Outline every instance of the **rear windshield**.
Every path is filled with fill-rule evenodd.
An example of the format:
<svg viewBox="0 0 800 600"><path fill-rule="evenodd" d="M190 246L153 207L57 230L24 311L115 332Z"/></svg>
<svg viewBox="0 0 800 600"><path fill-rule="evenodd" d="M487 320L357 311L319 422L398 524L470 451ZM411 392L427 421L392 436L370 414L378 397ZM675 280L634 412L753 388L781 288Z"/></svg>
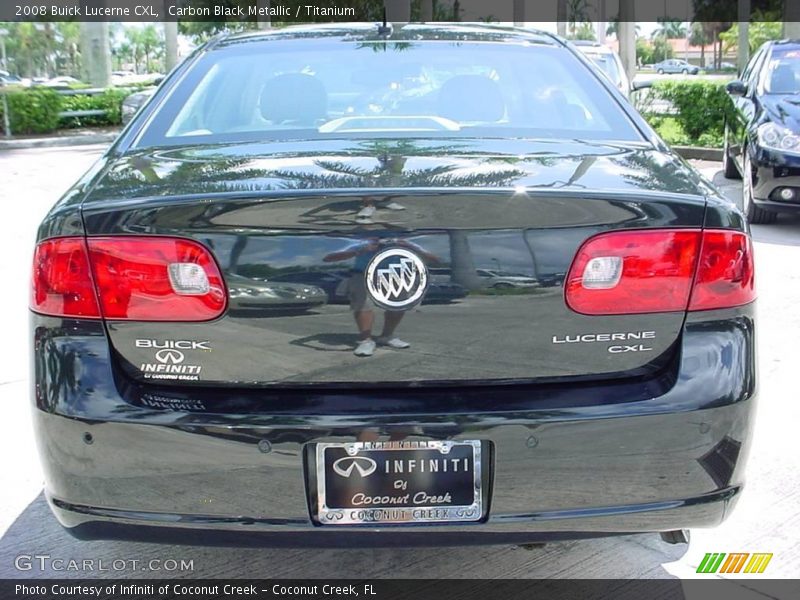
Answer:
<svg viewBox="0 0 800 600"><path fill-rule="evenodd" d="M307 139L322 138L430 136L455 137L532 137L536 138L637 141L643 139L617 102L599 82L596 75L565 48L544 45L452 42L336 42L309 40L286 42L249 42L216 49L201 57L163 104L140 138L137 146L152 146L276 139Z"/></svg>

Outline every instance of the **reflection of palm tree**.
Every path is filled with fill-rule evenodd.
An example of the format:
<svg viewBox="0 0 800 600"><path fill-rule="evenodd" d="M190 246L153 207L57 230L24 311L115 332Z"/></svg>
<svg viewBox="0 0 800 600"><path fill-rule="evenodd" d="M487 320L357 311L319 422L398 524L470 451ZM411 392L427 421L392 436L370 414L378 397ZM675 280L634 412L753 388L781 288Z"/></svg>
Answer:
<svg viewBox="0 0 800 600"><path fill-rule="evenodd" d="M372 170L361 169L333 160L325 159L326 154L320 151L317 166L324 168L331 167L331 172L313 175L300 171L271 171L260 168L245 168L260 156L246 155L230 157L208 153L196 158L178 156L172 160L167 152L155 158L147 156L131 156L122 167L109 170L103 184L110 194L117 191L126 198L153 194L153 184L164 183L163 193L176 189L185 189L190 185L193 193L204 193L250 191L266 191L276 189L324 189L346 185L350 187L434 185L502 185L522 172L505 170L494 173L482 173L478 176L445 177L455 166L435 168L408 172L404 171L407 158L414 156L446 155L456 157L460 155L472 156L474 152L469 143L452 140L445 144L418 143L414 140L373 140L362 142L350 155L354 157L377 157L378 165ZM498 163L512 164L520 160L516 157L487 157L483 164ZM277 155L272 158L313 157L315 153L303 153ZM288 183L271 183L266 180L287 177ZM547 156L536 160L547 161Z"/></svg>
<svg viewBox="0 0 800 600"><path fill-rule="evenodd" d="M359 152L350 156L374 157L377 162L370 168L322 156L312 162L317 169L313 171L305 167L272 171L246 167L255 157L243 156L234 158L208 157L196 160L160 160L157 170L150 159L142 159L138 162L129 162L129 168L109 173L109 185L123 188L134 195L148 193L151 184L162 181L174 189L191 188L200 192L238 191L246 189L265 190L272 188L265 180L278 180L278 188L290 190L308 189L323 190L350 188L392 189L405 188L480 188L510 185L525 175L525 171L513 167L521 158L509 156L484 158L478 161L466 142L450 141L446 144L420 143L414 140L373 140L360 143ZM471 290L481 286L469 244L468 231L449 231L452 280ZM174 210L176 226L185 226L188 217L196 230L207 224L221 211L234 209L225 205L199 203L190 207L180 206L163 208L159 212L159 224L164 225L170 222L170 212ZM458 156L462 153L471 158L470 167L454 162L416 169L406 169L409 158L416 156ZM229 271L233 272L247 244L247 235L237 236L230 258ZM556 161L555 156L526 157L544 165ZM315 223L321 218L306 212L305 217Z"/></svg>
<svg viewBox="0 0 800 600"><path fill-rule="evenodd" d="M456 164L442 165L421 169L405 170L409 156L390 152L393 148L384 142L371 142L372 150L380 150L376 153L377 163L373 168L366 168L338 161L318 160L314 163L323 173L283 171L277 175L286 179L286 189L365 188L388 188L407 187L414 188L437 187L441 188L503 186L521 177L525 173L510 166L519 160L515 157L504 157L504 161L493 161L493 169L459 173L460 166ZM470 247L467 231L451 229L448 233L450 242L451 279L468 289L476 289L481 286ZM415 154L430 155L430 149L421 149L408 142L400 142L406 150L416 150ZM487 159L483 165L491 164Z"/></svg>
<svg viewBox="0 0 800 600"><path fill-rule="evenodd" d="M524 171L508 167L521 160L516 157L503 157L502 162L492 157L483 160L481 164L493 168L461 173L457 172L461 167L457 164L445 164L427 168L406 170L406 164L411 156L457 155L459 144L453 144L433 149L410 140L393 141L375 140L362 145L364 156L376 157L377 164L371 169L336 160L317 159L313 163L324 172L294 171L278 171L274 174L285 181L282 187L289 189L374 188L418 187L476 187L509 185L513 181L524 175Z"/></svg>
<svg viewBox="0 0 800 600"><path fill-rule="evenodd" d="M247 181L265 175L262 169L240 169L253 159L249 155L232 158L205 157L201 159L188 159L178 158L172 161L164 157L159 157L157 163L150 157L133 156L126 162L126 168L108 171L104 185L111 191L118 189L128 197L151 193L153 183L168 182L171 189L182 189L187 184L191 184L193 192L208 193L230 191L238 188L230 173L235 170L235 178Z"/></svg>
<svg viewBox="0 0 800 600"><path fill-rule="evenodd" d="M436 187L446 188L457 187L482 187L507 185L524 175L523 171L505 166L486 171L454 173L460 166L453 164L413 170L404 170L409 157L384 153L377 156L378 163L372 170L338 161L319 160L314 163L326 173L295 172L283 172L279 174L287 181L287 189L322 189L334 187L366 188L395 188L400 186L413 188ZM451 277L453 281L471 290L481 287L470 248L467 230L448 230L450 245ZM503 162L515 162L519 159L510 159Z"/></svg>
<svg viewBox="0 0 800 600"><path fill-rule="evenodd" d="M651 189L656 188L669 189L675 193L696 194L696 188L694 182L695 175L685 166L675 160L664 160L663 155L650 152L631 152L625 159L626 170L620 174L622 178L642 189ZM657 160L661 156L661 163Z"/></svg>
<svg viewBox="0 0 800 600"><path fill-rule="evenodd" d="M478 187L507 185L524 175L524 171L511 168L502 168L461 173L454 172L461 168L458 164L440 165L429 168L406 170L405 166L409 156L385 155L377 156L378 164L370 169L342 162L319 159L313 163L325 172L293 171L285 170L274 173L285 181L281 186L286 189L305 189L358 188L434 187Z"/></svg>
<svg viewBox="0 0 800 600"><path fill-rule="evenodd" d="M379 41L362 42L356 45L356 49L363 49L367 48L372 50L374 52L386 52L390 50L398 52L407 51L416 45L410 42L402 42L398 41L390 42L383 40Z"/></svg>

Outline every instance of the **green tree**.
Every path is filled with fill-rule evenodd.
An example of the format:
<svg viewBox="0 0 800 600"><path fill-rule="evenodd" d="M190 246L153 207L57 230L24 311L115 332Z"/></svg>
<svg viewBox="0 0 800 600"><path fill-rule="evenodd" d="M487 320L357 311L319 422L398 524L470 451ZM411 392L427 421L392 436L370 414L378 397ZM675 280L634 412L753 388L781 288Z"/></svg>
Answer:
<svg viewBox="0 0 800 600"><path fill-rule="evenodd" d="M685 37L687 32L686 28L680 20L659 20L660 27L653 32L653 37L663 37L667 39L680 39Z"/></svg>
<svg viewBox="0 0 800 600"><path fill-rule="evenodd" d="M114 57L116 69L121 70L124 64L136 64L135 54L135 50L133 45L127 38L115 43L112 49L112 53Z"/></svg>
<svg viewBox="0 0 800 600"><path fill-rule="evenodd" d="M711 39L705 28L704 23L696 22L691 24L689 43L693 46L699 46L701 49L701 66L705 67L705 48L711 41Z"/></svg>
<svg viewBox="0 0 800 600"><path fill-rule="evenodd" d="M568 37L572 39L594 39L596 38L579 37L579 31L582 35L586 35L585 25L592 26L589 20L588 7L588 0L567 0L567 10L569 18L568 25Z"/></svg>
<svg viewBox="0 0 800 600"><path fill-rule="evenodd" d="M153 72L153 67L152 60L160 58L163 54L163 46L162 31L154 25L149 24L139 30L138 37L138 41L145 60L145 72Z"/></svg>
<svg viewBox="0 0 800 600"><path fill-rule="evenodd" d="M714 67L718 67L722 59L723 47L720 39L720 35L732 27L732 22L703 21L702 24L705 36L713 46L713 58L712 63Z"/></svg>
<svg viewBox="0 0 800 600"><path fill-rule="evenodd" d="M10 71L25 77L50 77L62 74L80 77L82 64L81 45L81 30L79 22L30 22L4 23L3 27L9 32L5 39Z"/></svg>
<svg viewBox="0 0 800 600"><path fill-rule="evenodd" d="M644 65L651 64L655 62L653 58L653 48L644 38L637 38L636 43L636 51L637 63Z"/></svg>
<svg viewBox="0 0 800 600"><path fill-rule="evenodd" d="M757 20L749 23L748 34L749 49L751 54L767 41L781 39L783 35L782 29L783 25L780 20L771 20L768 15L761 14L756 16ZM737 47L739 28L738 23L734 23L730 29L720 34L720 38L722 42L724 50L729 50Z"/></svg>
<svg viewBox="0 0 800 600"><path fill-rule="evenodd" d="M136 73L139 73L139 65L142 54L139 39L139 33L137 29L133 28L126 28L124 34L124 39L120 44L118 51L127 56L134 65L134 69Z"/></svg>
<svg viewBox="0 0 800 600"><path fill-rule="evenodd" d="M125 30L125 39L118 47L118 52L124 52L130 57L132 57L136 72L140 73L140 67L143 61L144 72L152 72L154 69L153 61L157 60L164 54L164 45L161 33L161 29L152 24L139 28L130 27Z"/></svg>
<svg viewBox="0 0 800 600"><path fill-rule="evenodd" d="M6 38L6 51L14 66L14 71L25 77L44 76L49 76L47 69L47 44L41 24L30 22L8 23L9 33Z"/></svg>
<svg viewBox="0 0 800 600"><path fill-rule="evenodd" d="M657 36L652 43L652 58L653 62L659 62L673 57L673 51L671 46L668 41L668 39L662 36Z"/></svg>

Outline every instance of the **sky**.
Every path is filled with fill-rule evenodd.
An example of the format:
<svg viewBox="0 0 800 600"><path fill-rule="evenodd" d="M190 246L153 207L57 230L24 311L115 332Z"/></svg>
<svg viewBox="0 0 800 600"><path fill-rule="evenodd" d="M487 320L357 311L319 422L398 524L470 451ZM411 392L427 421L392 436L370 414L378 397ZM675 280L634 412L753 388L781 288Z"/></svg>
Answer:
<svg viewBox="0 0 800 600"><path fill-rule="evenodd" d="M656 22L636 22L639 27L639 32L641 36L649 38L656 29L660 27L660 24ZM524 24L528 27L539 29L556 34L557 28L556 23L552 22L527 22ZM684 25L689 25L688 23L684 23Z"/></svg>

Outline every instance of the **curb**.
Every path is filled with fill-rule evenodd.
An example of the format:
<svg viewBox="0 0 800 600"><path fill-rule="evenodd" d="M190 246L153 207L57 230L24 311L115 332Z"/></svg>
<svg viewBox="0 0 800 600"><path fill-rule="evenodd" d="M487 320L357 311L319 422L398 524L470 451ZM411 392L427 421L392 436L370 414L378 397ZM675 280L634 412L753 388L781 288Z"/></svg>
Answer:
<svg viewBox="0 0 800 600"><path fill-rule="evenodd" d="M673 150L686 159L694 159L712 161L721 161L723 154L722 149L687 146L672 146Z"/></svg>
<svg viewBox="0 0 800 600"><path fill-rule="evenodd" d="M19 139L4 139L0 138L0 150L10 150L34 148L41 148L98 144L108 144L114 141L120 132L108 132L106 133L97 133L81 135L50 137Z"/></svg>

